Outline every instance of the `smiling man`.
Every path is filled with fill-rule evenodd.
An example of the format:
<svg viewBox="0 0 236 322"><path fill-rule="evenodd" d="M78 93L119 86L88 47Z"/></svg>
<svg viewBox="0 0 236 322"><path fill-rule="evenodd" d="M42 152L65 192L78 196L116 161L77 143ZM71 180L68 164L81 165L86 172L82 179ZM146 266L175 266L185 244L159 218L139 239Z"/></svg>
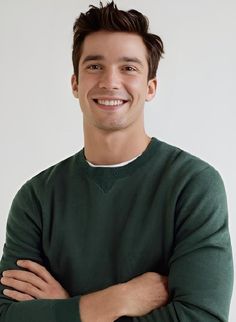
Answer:
<svg viewBox="0 0 236 322"><path fill-rule="evenodd" d="M147 59L148 53L141 37L136 33L113 32L101 30L88 35L84 41L82 54L79 61L79 73L72 76L72 86L75 97L79 98L80 104L83 114L83 118L85 145L85 154L87 159L95 164L104 164L109 165L119 163L128 160L144 151L151 139L145 132L144 125L144 102L150 100L154 97L157 83L156 78L148 79L148 63Z"/></svg>
<svg viewBox="0 0 236 322"><path fill-rule="evenodd" d="M66 321L75 322L149 321L166 322L178 321L200 322L227 321L233 282L232 254L228 225L227 203L223 181L217 171L206 162L178 148L147 135L144 126L144 104L155 97L157 86L156 73L159 61L164 52L162 41L159 36L149 33L147 20L139 11L131 10L127 12L120 10L112 2L104 6L92 6L88 12L79 16L74 25L73 59L74 73L71 80L73 94L79 102L83 116L84 148L70 157L46 169L24 183L13 200L8 219L6 239L1 264L0 322L62 322Z"/></svg>

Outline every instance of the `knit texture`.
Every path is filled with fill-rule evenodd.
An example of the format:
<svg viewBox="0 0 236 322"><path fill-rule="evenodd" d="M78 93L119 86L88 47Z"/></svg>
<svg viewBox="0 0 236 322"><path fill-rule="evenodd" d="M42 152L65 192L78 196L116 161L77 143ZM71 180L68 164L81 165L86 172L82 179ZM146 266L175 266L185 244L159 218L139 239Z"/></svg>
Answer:
<svg viewBox="0 0 236 322"><path fill-rule="evenodd" d="M176 147L172 146L153 137L144 152L132 162L120 167L91 167L85 159L84 149L39 173L24 183L14 197L10 210L7 225L6 241L0 265L0 271L16 268L16 259L30 259L44 265L69 293L71 298L67 300L35 300L24 302L13 301L2 294L4 286L0 284L0 322L80 322L79 301L81 295L96 291L118 283L126 282L139 275L149 271L168 276L170 300L166 306L155 310L142 317L120 317L118 321L147 322L206 322L227 321L233 284L233 270L232 255L228 224L227 201L223 182L218 172L208 163Z"/></svg>

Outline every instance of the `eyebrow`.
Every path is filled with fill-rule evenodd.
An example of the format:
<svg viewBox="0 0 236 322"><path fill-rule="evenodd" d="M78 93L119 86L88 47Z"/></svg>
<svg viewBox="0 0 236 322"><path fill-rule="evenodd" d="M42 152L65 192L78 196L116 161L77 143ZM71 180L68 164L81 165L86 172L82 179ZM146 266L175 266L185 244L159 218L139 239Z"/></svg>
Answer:
<svg viewBox="0 0 236 322"><path fill-rule="evenodd" d="M136 57L132 57L124 56L118 59L119 62L133 62L138 64L143 67L144 67L143 62L139 59ZM82 65L86 63L86 62L100 60L105 60L105 57L101 55L89 55L85 57L82 62Z"/></svg>

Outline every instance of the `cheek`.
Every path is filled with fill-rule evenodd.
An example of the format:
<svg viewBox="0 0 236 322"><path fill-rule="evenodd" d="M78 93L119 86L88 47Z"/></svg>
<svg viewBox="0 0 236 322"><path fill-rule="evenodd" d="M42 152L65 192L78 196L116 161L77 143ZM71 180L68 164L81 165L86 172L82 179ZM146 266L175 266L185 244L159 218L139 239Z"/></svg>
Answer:
<svg viewBox="0 0 236 322"><path fill-rule="evenodd" d="M131 77L127 79L126 80L126 84L127 82L128 86L139 89L142 88L142 89L146 87L147 87L147 82L146 77L145 79L142 75L141 77L135 76L137 77Z"/></svg>
<svg viewBox="0 0 236 322"><path fill-rule="evenodd" d="M147 85L147 81L143 79L139 79L135 78L134 79L130 79L127 83L127 89L134 97L141 98L145 100L146 95L148 87Z"/></svg>
<svg viewBox="0 0 236 322"><path fill-rule="evenodd" d="M91 87L91 82L88 78L83 76L84 75L80 75L78 79L78 86L79 84L78 88L79 96L82 98L86 96L88 92Z"/></svg>
<svg viewBox="0 0 236 322"><path fill-rule="evenodd" d="M92 75L82 75L79 77L79 81L80 87L79 89L81 93L87 93L95 87L97 83L97 78Z"/></svg>

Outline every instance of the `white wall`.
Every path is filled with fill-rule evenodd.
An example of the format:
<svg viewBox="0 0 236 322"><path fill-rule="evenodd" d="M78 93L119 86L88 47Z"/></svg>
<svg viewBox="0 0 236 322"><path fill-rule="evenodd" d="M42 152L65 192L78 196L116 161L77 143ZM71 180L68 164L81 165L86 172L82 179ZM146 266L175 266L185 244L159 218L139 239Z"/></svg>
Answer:
<svg viewBox="0 0 236 322"><path fill-rule="evenodd" d="M82 117L77 101L71 96L70 79L72 72L71 52L72 40L72 24L81 11L85 11L90 3L97 5L98 1L53 0L29 1L0 0L0 141L1 145L0 186L1 213L0 220L0 250L5 240L5 225L11 202L16 192L25 181L42 170L76 152L83 147ZM185 0L174 1L166 0L135 0L135 8L146 14L150 20L151 31L160 35L164 41L166 53L158 71L159 83L159 90L154 101L146 105L146 125L147 133L182 148L206 160L219 170L224 180L228 197L231 236L233 247L236 243L235 233L236 229L236 201L234 194L236 187L236 174L234 166L236 161L235 144L236 139L235 122L236 97L234 92L236 73L236 46L235 42L236 20L236 1L204 0L193 1ZM124 9L130 9L134 2L125 0L117 0L118 6ZM232 299L230 321L236 321L235 294Z"/></svg>

